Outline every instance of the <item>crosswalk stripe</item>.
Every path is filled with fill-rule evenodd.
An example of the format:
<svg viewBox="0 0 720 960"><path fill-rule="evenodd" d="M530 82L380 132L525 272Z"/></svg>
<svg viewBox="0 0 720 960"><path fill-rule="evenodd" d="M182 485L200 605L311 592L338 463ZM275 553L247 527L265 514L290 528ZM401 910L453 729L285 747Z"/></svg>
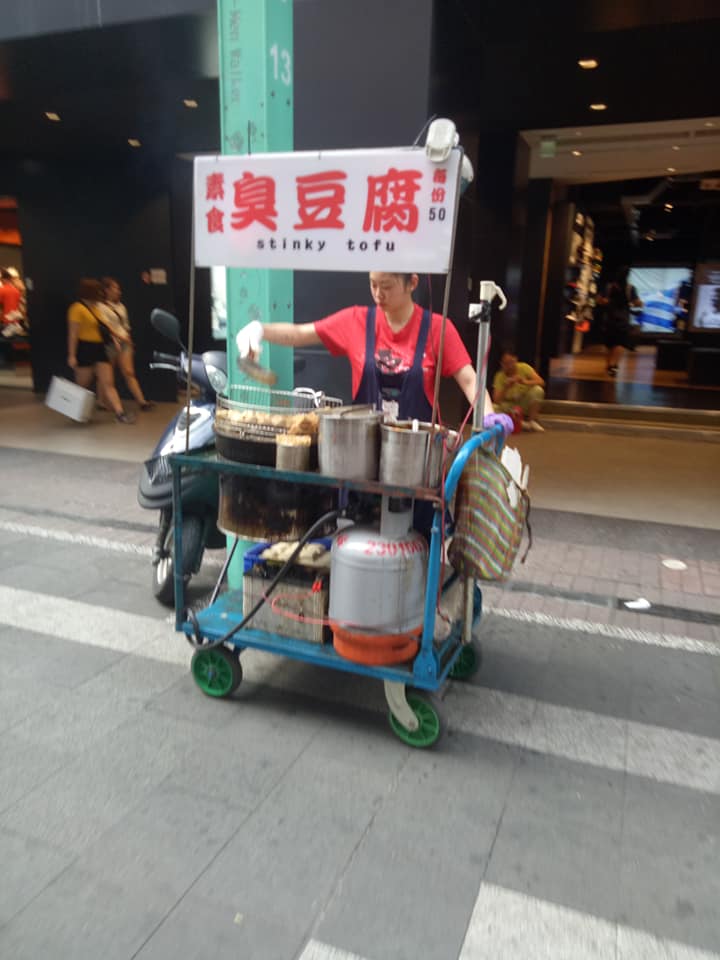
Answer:
<svg viewBox="0 0 720 960"><path fill-rule="evenodd" d="M599 960L718 960L720 955L672 940L659 938L649 933L488 883L482 883L458 960Z"/></svg>
<svg viewBox="0 0 720 960"><path fill-rule="evenodd" d="M83 546L87 546L112 552L148 557L152 557L153 547L149 545L69 531L65 530L42 527L36 525L20 523L15 521L0 521L0 531L36 537L40 539ZM218 567L222 566L222 558L210 556L206 553L203 558L203 563Z"/></svg>
<svg viewBox="0 0 720 960"><path fill-rule="evenodd" d="M36 525L20 523L15 521L0 521L0 531L19 534L57 542L88 546L109 551L150 557L152 553L152 546L142 545L130 542L61 530L42 527Z"/></svg>
<svg viewBox="0 0 720 960"><path fill-rule="evenodd" d="M189 649L174 632L173 627L164 620L64 598L55 597L18 588L0 586L0 623L10 627L44 633L57 638L125 653L135 653L168 662L187 662Z"/></svg>
<svg viewBox="0 0 720 960"><path fill-rule="evenodd" d="M720 740L562 706L479 686L452 685L446 698L452 728L506 744L573 761L713 793L720 794ZM0 624L41 632L67 640L181 665L189 663L190 648L167 621L0 585ZM273 686L277 660L270 655L246 650L243 659L247 680Z"/></svg>
<svg viewBox="0 0 720 960"><path fill-rule="evenodd" d="M603 623L577 618L564 618L552 616L541 612L515 609L484 603L485 612L501 618L557 628L583 634L602 636L650 646L720 657L720 644L701 640L682 635L667 634ZM119 553L150 557L152 553L152 546L61 530L45 528L30 524L0 520L0 531L36 537L53 541L93 547ZM205 555L203 563L218 567L222 564L221 557Z"/></svg>
<svg viewBox="0 0 720 960"><path fill-rule="evenodd" d="M368 960L355 953L348 952L315 940L310 940L304 949L298 960Z"/></svg>
<svg viewBox="0 0 720 960"><path fill-rule="evenodd" d="M679 635L665 634L574 618L555 617L541 612L498 607L486 603L485 611L502 618L572 631L628 641L639 644L715 656L720 656L720 644Z"/></svg>
<svg viewBox="0 0 720 960"><path fill-rule="evenodd" d="M720 793L720 740L666 728L544 702L531 698L482 687L452 685L446 702L454 707L452 715L452 728L510 745L565 759L716 794Z"/></svg>

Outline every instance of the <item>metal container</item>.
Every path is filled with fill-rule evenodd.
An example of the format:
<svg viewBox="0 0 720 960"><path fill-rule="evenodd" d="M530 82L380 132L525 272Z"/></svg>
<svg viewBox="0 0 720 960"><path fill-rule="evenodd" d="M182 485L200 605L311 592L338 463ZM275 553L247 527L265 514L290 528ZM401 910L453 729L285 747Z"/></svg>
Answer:
<svg viewBox="0 0 720 960"><path fill-rule="evenodd" d="M311 437L307 436L296 437L285 434L277 434L276 439L276 459L275 464L277 469L291 471L307 471L310 467Z"/></svg>
<svg viewBox="0 0 720 960"><path fill-rule="evenodd" d="M218 527L225 533L253 540L298 539L321 516L336 505L336 490L305 485L288 481L241 476L227 473L219 476L219 500ZM319 532L318 537L332 532L334 524L329 522L325 529Z"/></svg>
<svg viewBox="0 0 720 960"><path fill-rule="evenodd" d="M371 528L348 527L335 535L331 550L331 567L329 617L331 621L351 630L361 630L392 634L412 632L422 626L424 609L427 560L427 542L421 534L410 531L400 538L390 538Z"/></svg>
<svg viewBox="0 0 720 960"><path fill-rule="evenodd" d="M436 425L433 430L431 423L402 421L395 424L386 424L381 427L381 448L379 478L384 483L413 486L437 487L441 483L443 462L446 457L448 467L452 456L449 452L456 442L458 434ZM415 423L418 429L412 429Z"/></svg>
<svg viewBox="0 0 720 960"><path fill-rule="evenodd" d="M325 410L342 407L341 401L308 388L298 388L293 392L267 389L259 386L235 385L229 387L234 399L219 395L216 402L215 420L216 446L219 454L227 459L267 466L276 465L276 437L310 437L309 470L318 468L317 440L320 417ZM288 464L284 469L296 469L294 465ZM300 465L297 469L309 469ZM301 462L293 459L292 464Z"/></svg>
<svg viewBox="0 0 720 960"><path fill-rule="evenodd" d="M324 412L319 421L319 461L321 474L344 479L374 480L378 477L379 443L379 431L382 414L370 406L347 407L339 411Z"/></svg>

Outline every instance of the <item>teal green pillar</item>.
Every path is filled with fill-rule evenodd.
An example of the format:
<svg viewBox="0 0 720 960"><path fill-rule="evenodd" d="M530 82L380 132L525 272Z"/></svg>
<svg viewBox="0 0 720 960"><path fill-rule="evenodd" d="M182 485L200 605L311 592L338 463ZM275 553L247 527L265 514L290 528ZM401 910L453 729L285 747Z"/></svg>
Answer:
<svg viewBox="0 0 720 960"><path fill-rule="evenodd" d="M293 151L293 37L292 0L218 0L219 62L222 154L246 154ZM229 385L249 382L238 370L235 339L239 330L253 319L268 322L293 322L293 272L235 269L227 269L227 348ZM277 388L290 390L294 387L293 350L265 343L260 361L278 374ZM241 584L243 544L240 544L228 574L230 586L237 589Z"/></svg>

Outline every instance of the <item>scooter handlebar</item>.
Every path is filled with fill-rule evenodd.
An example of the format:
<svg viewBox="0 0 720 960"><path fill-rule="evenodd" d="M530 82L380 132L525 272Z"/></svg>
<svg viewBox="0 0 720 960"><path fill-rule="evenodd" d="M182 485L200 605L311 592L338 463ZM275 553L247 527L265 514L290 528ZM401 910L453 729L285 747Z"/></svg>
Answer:
<svg viewBox="0 0 720 960"><path fill-rule="evenodd" d="M152 357L154 362L169 363L178 369L179 365L179 358L175 355L168 354L157 351L153 351Z"/></svg>

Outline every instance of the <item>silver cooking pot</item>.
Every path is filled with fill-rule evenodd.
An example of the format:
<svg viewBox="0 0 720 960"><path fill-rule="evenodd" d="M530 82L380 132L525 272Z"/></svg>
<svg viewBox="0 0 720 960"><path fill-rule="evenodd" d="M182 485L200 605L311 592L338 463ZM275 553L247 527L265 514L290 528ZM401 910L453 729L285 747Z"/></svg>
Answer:
<svg viewBox="0 0 720 960"><path fill-rule="evenodd" d="M382 414L370 405L345 407L322 413L319 424L318 450L320 471L326 475L344 479L376 480L378 476L379 446L380 442L379 431Z"/></svg>
<svg viewBox="0 0 720 960"><path fill-rule="evenodd" d="M444 458L448 469L451 464L458 433L437 425L433 428L428 422L401 421L393 424L386 424L381 427L380 480L385 483L412 486L437 487L441 484ZM418 429L412 429L415 422Z"/></svg>

